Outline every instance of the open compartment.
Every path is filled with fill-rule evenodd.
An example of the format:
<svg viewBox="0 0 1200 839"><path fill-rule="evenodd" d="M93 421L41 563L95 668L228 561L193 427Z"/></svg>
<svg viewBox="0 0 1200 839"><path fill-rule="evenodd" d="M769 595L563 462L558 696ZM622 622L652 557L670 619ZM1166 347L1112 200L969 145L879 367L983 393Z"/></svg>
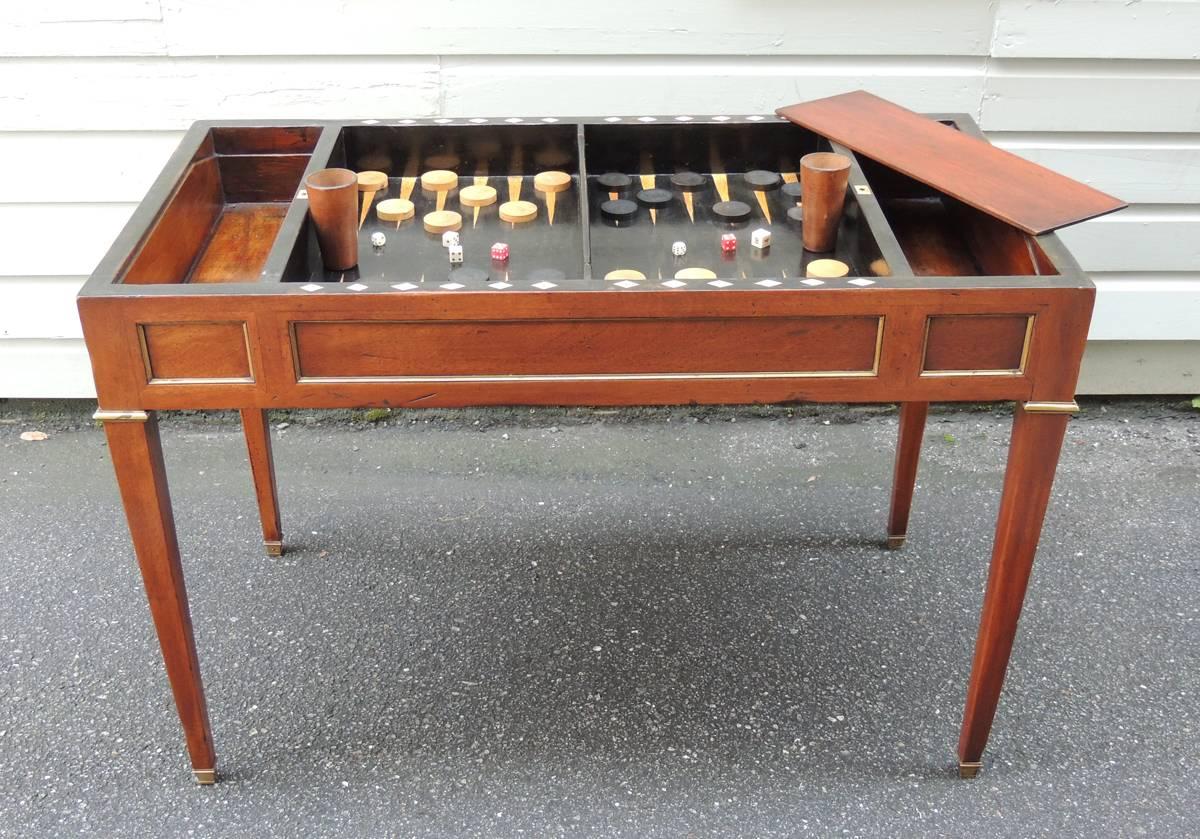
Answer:
<svg viewBox="0 0 1200 839"><path fill-rule="evenodd" d="M176 187L116 281L126 284L257 282L322 129L316 126L276 127L227 126L210 128Z"/></svg>
<svg viewBox="0 0 1200 839"><path fill-rule="evenodd" d="M853 156L810 131L780 121L751 122L602 124L585 126L585 153L588 181L590 255L593 277L621 277L632 270L652 279L669 279L685 269L710 271L719 278L785 279L805 276L807 266L812 260L832 258L848 264L851 276L888 275L890 271L855 193L854 185L863 183L861 172L852 164L845 210L834 251L814 254L803 249L800 224L787 213L798 205L799 158L811 152L834 151ZM638 204L635 215L624 221L607 216L601 206L614 198ZM714 204L725 201L743 202L751 210L747 219L733 221L714 212ZM761 169L782 181L768 189L756 189L745 173ZM637 198L643 189L665 190L664 203L652 207ZM771 232L769 248L751 247L751 232L760 228ZM720 235L733 232L738 238L736 253L723 254ZM674 242L683 242L687 252L680 257L671 251ZM688 172L694 185L683 186L679 174ZM629 185L613 190L610 184L622 181L625 176Z"/></svg>
<svg viewBox="0 0 1200 839"><path fill-rule="evenodd" d="M284 259L280 279L285 282L386 281L392 283L456 283L473 287L492 281L544 279L557 282L586 276L579 188L581 171L576 124L543 123L527 125L357 125L342 128L323 166L348 168L356 172L379 171L388 176L387 187L374 194L359 231L358 266L348 271L327 271L324 267L308 212L298 218L294 245ZM462 264L451 264L440 232L427 232L422 219L441 208L461 215ZM535 189L535 176L546 171L566 172L571 182L549 200L546 193ZM516 224L500 218L501 207L508 201L532 202L537 217ZM413 202L412 217L399 220L381 220L379 212L381 202L398 199ZM449 170L459 177L448 190L426 190L420 176L434 170ZM495 202L480 207L463 204L464 187L490 188L495 191ZM490 248L499 241L509 246L509 259L493 262ZM371 238L378 231L387 238L384 247L373 247Z"/></svg>
<svg viewBox="0 0 1200 839"><path fill-rule="evenodd" d="M1059 271L1034 237L996 218L963 203L927 185L867 158L859 156L860 165L913 272L918 276L1023 276L1056 275Z"/></svg>

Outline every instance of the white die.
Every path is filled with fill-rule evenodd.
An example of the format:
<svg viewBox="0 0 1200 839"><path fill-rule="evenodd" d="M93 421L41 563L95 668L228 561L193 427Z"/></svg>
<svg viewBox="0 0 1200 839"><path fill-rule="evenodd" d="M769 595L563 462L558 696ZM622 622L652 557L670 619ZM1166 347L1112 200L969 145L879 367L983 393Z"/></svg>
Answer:
<svg viewBox="0 0 1200 839"><path fill-rule="evenodd" d="M751 235L751 245L756 248L763 249L770 247L771 241L771 232L765 229L760 228L753 231Z"/></svg>
<svg viewBox="0 0 1200 839"><path fill-rule="evenodd" d="M446 248L450 248L461 244L460 236L458 232L454 231L445 231L442 236L442 246Z"/></svg>
<svg viewBox="0 0 1200 839"><path fill-rule="evenodd" d="M448 248L449 261L453 264L463 263L464 259L464 254L463 247L458 244L450 244Z"/></svg>
<svg viewBox="0 0 1200 839"><path fill-rule="evenodd" d="M687 250L686 242L681 241L675 241L671 247L672 254L677 257L686 255Z"/></svg>
<svg viewBox="0 0 1200 839"><path fill-rule="evenodd" d="M377 248L382 248L386 243L386 235L381 231L376 231L372 233L370 240L372 245Z"/></svg>

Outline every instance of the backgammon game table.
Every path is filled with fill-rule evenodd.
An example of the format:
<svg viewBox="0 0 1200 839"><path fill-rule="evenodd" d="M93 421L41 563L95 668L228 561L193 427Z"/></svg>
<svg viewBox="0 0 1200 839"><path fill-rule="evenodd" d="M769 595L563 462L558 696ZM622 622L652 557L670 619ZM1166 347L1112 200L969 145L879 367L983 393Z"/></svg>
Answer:
<svg viewBox="0 0 1200 839"><path fill-rule="evenodd" d="M196 781L215 782L216 762L156 419L161 410L237 409L243 422L267 554L284 551L267 415L271 408L674 405L817 402L901 404L891 509L880 547L901 548L905 539L928 403L1014 401L1012 436L957 754L960 775L975 776L992 725L1067 424L1095 292L1053 230L1119 208L1117 200L990 146L967 115L919 116L860 91L756 115L196 122L79 295L78 304L117 480ZM833 196L843 209L829 223L836 239L821 253L804 248L820 196L802 174L801 159L849 161ZM313 192L348 176L354 217L339 265Z"/></svg>

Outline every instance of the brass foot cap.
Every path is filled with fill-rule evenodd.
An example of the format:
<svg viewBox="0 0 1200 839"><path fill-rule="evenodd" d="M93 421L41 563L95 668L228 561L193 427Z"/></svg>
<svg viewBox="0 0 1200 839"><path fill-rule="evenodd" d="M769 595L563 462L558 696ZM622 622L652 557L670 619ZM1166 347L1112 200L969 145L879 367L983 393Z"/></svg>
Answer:
<svg viewBox="0 0 1200 839"><path fill-rule="evenodd" d="M893 550L901 548L904 544L906 539L906 535L900 535L896 536L890 535L887 538L887 548Z"/></svg>
<svg viewBox="0 0 1200 839"><path fill-rule="evenodd" d="M283 541L264 541L265 548L267 556L278 557L283 555Z"/></svg>
<svg viewBox="0 0 1200 839"><path fill-rule="evenodd" d="M216 781L216 769L203 769L201 770L192 770L196 781L199 785L213 785Z"/></svg>
<svg viewBox="0 0 1200 839"><path fill-rule="evenodd" d="M970 779L976 777L980 770L982 764L979 762L959 762L959 777L963 779Z"/></svg>

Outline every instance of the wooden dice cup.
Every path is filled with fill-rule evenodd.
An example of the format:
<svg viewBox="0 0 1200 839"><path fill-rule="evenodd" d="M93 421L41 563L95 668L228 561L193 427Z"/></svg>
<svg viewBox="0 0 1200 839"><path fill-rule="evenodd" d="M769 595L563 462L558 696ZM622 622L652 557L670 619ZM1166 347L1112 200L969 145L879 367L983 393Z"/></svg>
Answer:
<svg viewBox="0 0 1200 839"><path fill-rule="evenodd" d="M803 208L802 239L805 249L814 252L827 252L834 249L844 206L845 196L848 184L851 161L847 156L829 152L809 153L801 158L801 190L804 197Z"/></svg>
<svg viewBox="0 0 1200 839"><path fill-rule="evenodd" d="M336 271L347 270L357 265L358 241L358 179L356 173L348 169L330 168L312 173L304 180L308 195L310 216L315 228L324 266L328 269Z"/></svg>

